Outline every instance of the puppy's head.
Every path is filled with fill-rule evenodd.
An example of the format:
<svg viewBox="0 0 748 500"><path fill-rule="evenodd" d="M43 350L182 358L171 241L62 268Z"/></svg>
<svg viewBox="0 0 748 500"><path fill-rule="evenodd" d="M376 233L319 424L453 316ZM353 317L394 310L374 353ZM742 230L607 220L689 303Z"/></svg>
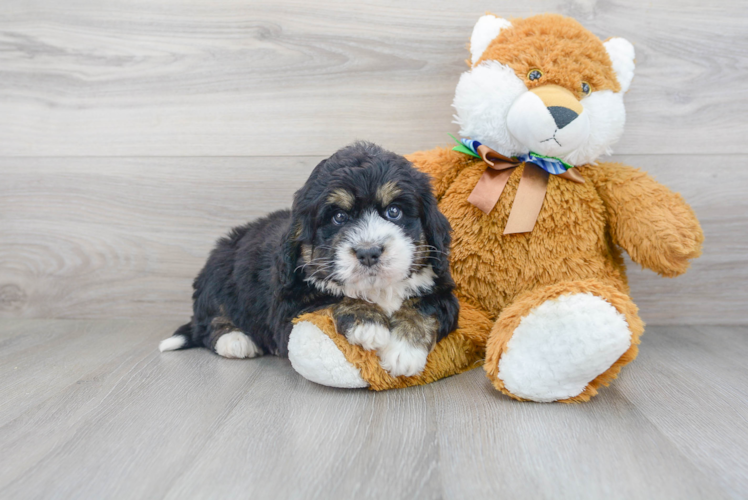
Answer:
<svg viewBox="0 0 748 500"><path fill-rule="evenodd" d="M304 280L321 291L365 299L408 283L414 290L431 288L438 277L449 273L447 256L450 242L450 225L439 211L427 175L418 171L403 157L387 151L373 144L360 142L342 149L318 165L303 188L296 193L292 210L292 223L283 253L286 286Z"/></svg>

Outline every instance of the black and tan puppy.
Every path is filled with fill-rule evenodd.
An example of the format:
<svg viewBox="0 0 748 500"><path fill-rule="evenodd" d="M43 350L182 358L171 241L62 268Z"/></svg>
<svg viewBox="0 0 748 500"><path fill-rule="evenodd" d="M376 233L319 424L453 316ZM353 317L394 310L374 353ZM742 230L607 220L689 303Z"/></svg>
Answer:
<svg viewBox="0 0 748 500"><path fill-rule="evenodd" d="M269 353L285 357L293 318L304 312L331 306L339 329L351 342L378 353L383 367L394 375L413 375L422 371L432 346L456 327L458 304L452 293L454 283L449 272L450 225L438 210L428 176L414 169L406 159L370 143L356 143L337 152L316 166L305 185L295 195L291 211L283 210L232 230L215 248L194 283L193 319L159 344L162 351L204 346L227 358L247 358Z"/></svg>

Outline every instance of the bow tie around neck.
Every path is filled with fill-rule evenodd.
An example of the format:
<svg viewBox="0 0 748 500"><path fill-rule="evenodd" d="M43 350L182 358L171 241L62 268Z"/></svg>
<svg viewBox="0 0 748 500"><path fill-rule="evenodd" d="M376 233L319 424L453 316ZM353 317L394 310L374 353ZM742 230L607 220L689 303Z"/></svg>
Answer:
<svg viewBox="0 0 748 500"><path fill-rule="evenodd" d="M498 201L514 168L524 163L525 167L505 229L503 234L511 234L531 232L534 227L545 197L549 173L576 183L584 183L584 179L573 166L557 158L531 153L509 158L474 140L466 139L459 141L452 136L457 144L454 150L482 159L488 166L468 198L469 202L486 214L490 213Z"/></svg>

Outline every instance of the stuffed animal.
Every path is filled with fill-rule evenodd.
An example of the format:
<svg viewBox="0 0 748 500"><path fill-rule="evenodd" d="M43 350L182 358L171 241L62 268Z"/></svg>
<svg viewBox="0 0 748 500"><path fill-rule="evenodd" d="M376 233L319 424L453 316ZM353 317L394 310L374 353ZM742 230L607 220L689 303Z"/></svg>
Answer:
<svg viewBox="0 0 748 500"><path fill-rule="evenodd" d="M308 379L330 386L386 389L426 383L484 364L485 372L496 389L518 400L576 402L587 401L617 376L622 367L634 359L644 326L631 299L621 252L625 250L633 261L669 278L686 272L690 260L700 255L703 236L698 220L682 198L637 169L617 163L598 161L622 135L625 118L623 98L633 79L634 47L621 37L603 42L573 19L557 15L542 15L509 21L489 14L477 20L470 42L469 70L461 76L453 100L462 139L457 147L413 153L408 159L431 176L439 207L453 226L451 267L461 308L458 329L442 340L430 354L425 370L415 377L392 377L380 367L376 354L348 344L336 331L330 311L319 311L297 318L289 346L289 356L295 369Z"/></svg>

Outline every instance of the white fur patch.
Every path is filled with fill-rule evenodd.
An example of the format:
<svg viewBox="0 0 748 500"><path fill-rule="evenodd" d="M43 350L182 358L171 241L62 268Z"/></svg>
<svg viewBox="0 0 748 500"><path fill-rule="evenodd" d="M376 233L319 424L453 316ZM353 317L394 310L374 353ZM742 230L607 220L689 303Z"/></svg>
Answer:
<svg viewBox="0 0 748 500"><path fill-rule="evenodd" d="M170 337L163 340L159 343L159 348L160 352L163 352L176 350L185 345L186 339L183 335L177 335Z"/></svg>
<svg viewBox="0 0 748 500"><path fill-rule="evenodd" d="M619 140L623 133L626 115L623 100L623 92L615 93L609 90L592 92L588 97L582 99L581 103L585 109L584 113L589 116L590 129L588 139L576 149L561 158L565 161L573 165L593 164L600 156L612 154L611 146Z"/></svg>
<svg viewBox="0 0 748 500"><path fill-rule="evenodd" d="M378 354L382 368L389 372L394 377L402 375L409 376L417 375L422 372L426 364L428 351L422 347L415 346L404 340L392 336L389 343L378 350Z"/></svg>
<svg viewBox="0 0 748 500"><path fill-rule="evenodd" d="M361 376L360 371L348 361L332 340L313 324L309 322L300 322L294 326L291 332L288 345L288 356L294 370L308 380L326 386L344 388L363 388L369 385Z"/></svg>
<svg viewBox="0 0 748 500"><path fill-rule="evenodd" d="M359 345L366 350L375 350L388 344L390 340L391 334L390 330L385 326L375 323L366 322L355 326L346 333L346 337L351 344Z"/></svg>
<svg viewBox="0 0 748 500"><path fill-rule="evenodd" d="M318 288L338 296L347 296L353 298L359 298L379 305L389 316L399 309L403 301L411 297L421 295L430 290L433 286L436 275L431 266L427 266L418 272L413 274L405 280L379 289L368 290L365 296L357 295L350 288L341 286L331 282L310 279Z"/></svg>
<svg viewBox="0 0 748 500"><path fill-rule="evenodd" d="M480 17L474 26L470 41L471 60L473 67L490 44L498 35L502 29L512 26L508 20L488 14Z"/></svg>
<svg viewBox="0 0 748 500"><path fill-rule="evenodd" d="M616 73L617 79L621 87L622 92L627 92L634 77L635 63L635 50L632 44L624 38L615 37L604 42L605 48L611 60L614 71Z"/></svg>
<svg viewBox="0 0 748 500"><path fill-rule="evenodd" d="M215 345L215 352L220 355L227 358L252 358L258 356L261 352L254 342L245 334L239 331L232 331L220 336Z"/></svg>
<svg viewBox="0 0 748 500"><path fill-rule="evenodd" d="M509 156L528 153L529 149L516 140L509 132L506 123L509 110L516 100L528 91L523 81L517 77L513 69L496 61L485 61L478 66L462 74L457 86L453 103L456 113L454 122L460 126L460 135L477 140L502 154Z"/></svg>
<svg viewBox="0 0 748 500"><path fill-rule="evenodd" d="M608 369L631 346L631 334L624 316L605 300L589 293L565 295L546 302L535 308L523 318L507 345L507 349L500 360L498 377L503 381L507 390L520 397L539 402L551 402L576 396L583 392L589 382Z"/></svg>

